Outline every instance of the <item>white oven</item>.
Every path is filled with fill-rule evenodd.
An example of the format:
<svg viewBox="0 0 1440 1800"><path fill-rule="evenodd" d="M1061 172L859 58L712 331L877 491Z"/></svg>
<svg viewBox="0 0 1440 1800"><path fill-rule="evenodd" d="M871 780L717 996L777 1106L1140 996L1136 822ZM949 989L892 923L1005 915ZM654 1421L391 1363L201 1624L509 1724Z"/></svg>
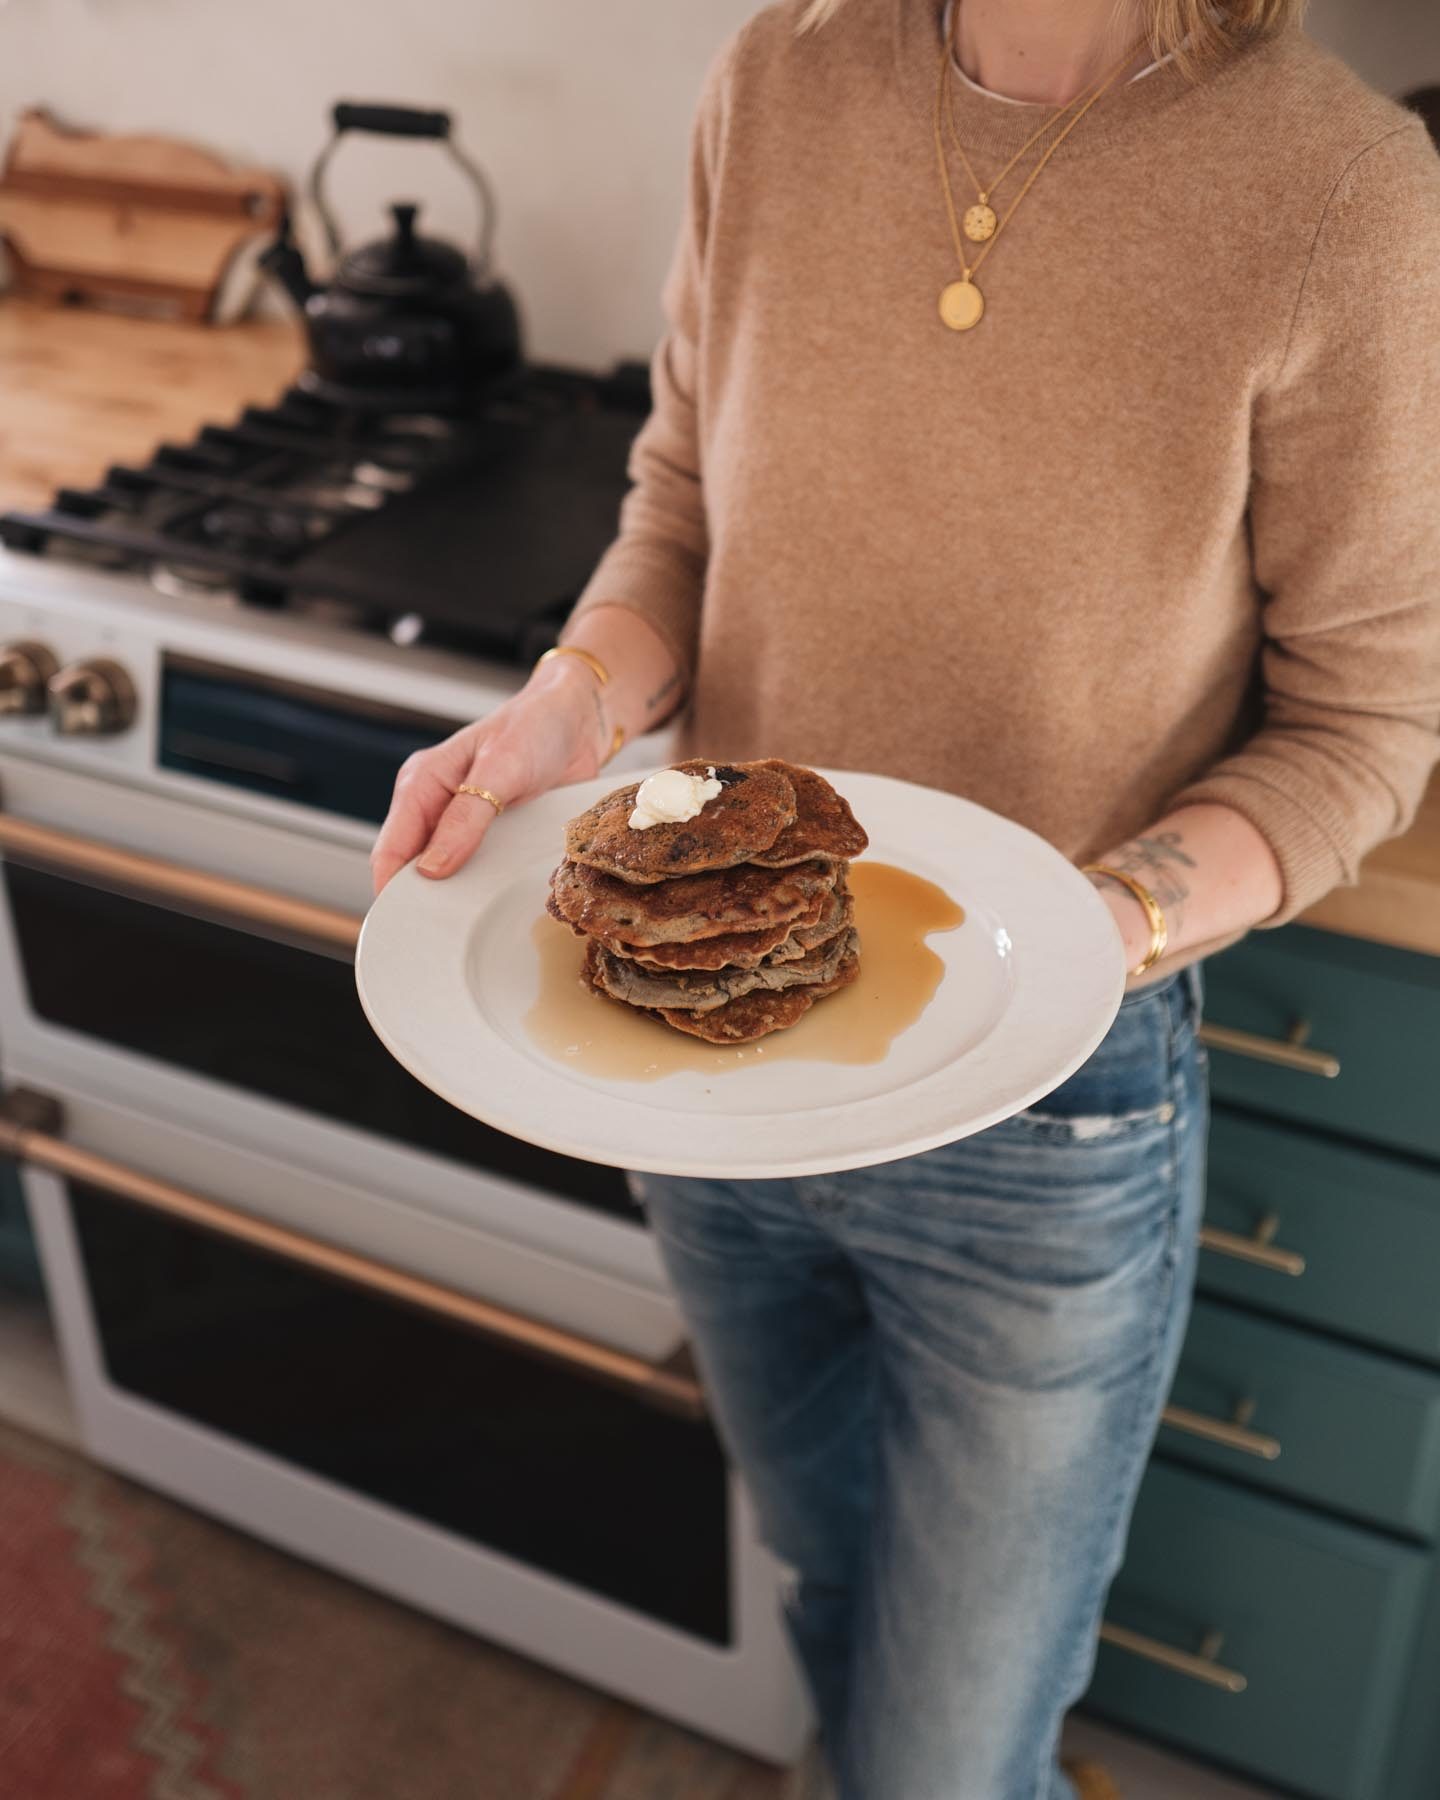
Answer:
<svg viewBox="0 0 1440 1800"><path fill-rule="evenodd" d="M452 1110L392 1061L369 1030L355 994L351 954L368 891L375 807L405 749L498 702L515 677L454 659L335 640L313 623L190 610L116 579L0 559L0 639L123 667L134 693L134 720L106 738L59 738L37 717L0 718L0 1044L6 1093L0 1140L19 1159L84 1441L103 1462L308 1557L759 1755L788 1760L802 1743L807 1710L778 1618L775 1570L711 1430L652 1240L618 1172L533 1149Z"/></svg>

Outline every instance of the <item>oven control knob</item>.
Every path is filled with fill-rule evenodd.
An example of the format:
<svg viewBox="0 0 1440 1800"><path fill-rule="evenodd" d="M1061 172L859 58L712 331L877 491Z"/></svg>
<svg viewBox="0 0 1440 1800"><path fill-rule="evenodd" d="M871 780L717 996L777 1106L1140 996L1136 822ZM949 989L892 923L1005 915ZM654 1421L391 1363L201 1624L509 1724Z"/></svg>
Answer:
<svg viewBox="0 0 1440 1800"><path fill-rule="evenodd" d="M55 729L64 735L105 735L123 732L133 722L136 711L136 697L133 683L125 669L114 661L99 658L67 665L51 676L48 685L48 710Z"/></svg>
<svg viewBox="0 0 1440 1800"><path fill-rule="evenodd" d="M24 715L43 714L47 708L47 684L58 668L57 658L46 645L32 641L21 641L0 646L0 715Z"/></svg>

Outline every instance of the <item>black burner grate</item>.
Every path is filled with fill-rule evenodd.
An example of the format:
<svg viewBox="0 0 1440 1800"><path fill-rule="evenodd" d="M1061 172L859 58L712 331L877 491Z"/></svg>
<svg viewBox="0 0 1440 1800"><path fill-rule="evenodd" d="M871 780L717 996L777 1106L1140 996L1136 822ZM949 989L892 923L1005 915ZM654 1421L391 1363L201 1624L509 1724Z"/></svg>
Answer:
<svg viewBox="0 0 1440 1800"><path fill-rule="evenodd" d="M535 366L497 386L468 415L380 414L339 408L293 388L271 407L248 407L232 424L205 426L189 444L163 444L144 467L113 466L94 490L61 489L47 510L0 515L0 540L12 551L134 571L168 593L217 594L268 609L290 609L388 635L398 644L420 642L524 661L550 641L615 530L631 442L649 407L647 370L632 361L607 376L555 366Z"/></svg>

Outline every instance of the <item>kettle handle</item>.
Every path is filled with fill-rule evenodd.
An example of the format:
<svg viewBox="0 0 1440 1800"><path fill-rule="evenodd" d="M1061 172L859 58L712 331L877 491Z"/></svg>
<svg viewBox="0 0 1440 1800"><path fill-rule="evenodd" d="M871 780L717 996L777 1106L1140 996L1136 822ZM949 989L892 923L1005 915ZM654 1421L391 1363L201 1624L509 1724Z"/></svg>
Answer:
<svg viewBox="0 0 1440 1800"><path fill-rule="evenodd" d="M378 134L417 138L447 139L451 130L451 116L445 111L429 111L382 103L361 103L342 101L334 106L332 116L333 130L337 135L349 130L365 131Z"/></svg>
<svg viewBox="0 0 1440 1800"><path fill-rule="evenodd" d="M340 232L324 191L324 178L330 162L344 135L350 131L364 131L382 135L431 139L439 142L476 191L479 214L477 242L472 261L472 273L477 280L488 280L497 209L493 190L483 171L456 145L451 134L451 117L449 112L424 110L383 103L366 103L338 101L332 111L332 136L319 153L308 178L308 194L323 227L330 253L337 258L341 250Z"/></svg>

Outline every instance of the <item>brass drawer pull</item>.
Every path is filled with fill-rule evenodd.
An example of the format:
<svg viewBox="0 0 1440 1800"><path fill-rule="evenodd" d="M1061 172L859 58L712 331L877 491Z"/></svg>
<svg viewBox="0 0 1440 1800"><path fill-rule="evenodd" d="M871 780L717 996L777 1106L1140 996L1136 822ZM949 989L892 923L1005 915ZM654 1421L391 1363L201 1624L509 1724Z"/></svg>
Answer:
<svg viewBox="0 0 1440 1800"><path fill-rule="evenodd" d="M689 1419L704 1419L707 1411L703 1391L690 1366L686 1348L659 1365L241 1211L73 1145L56 1135L64 1119L58 1101L19 1087L0 1100L0 1153L377 1293L449 1319L518 1350L533 1354L625 1390L633 1397Z"/></svg>
<svg viewBox="0 0 1440 1800"><path fill-rule="evenodd" d="M1232 1694L1244 1692L1248 1685L1248 1678L1240 1672L1225 1667L1216 1661L1223 1643L1223 1635L1217 1631L1207 1633L1198 1654L1181 1651L1159 1640L1107 1621L1101 1624L1099 1635L1101 1641L1188 1677Z"/></svg>
<svg viewBox="0 0 1440 1800"><path fill-rule="evenodd" d="M1331 1053L1309 1049L1306 1045L1310 1027L1305 1021L1299 1021L1292 1027L1287 1039L1276 1039L1208 1022L1201 1025L1197 1037L1207 1047L1324 1078L1336 1078L1340 1072L1340 1060Z"/></svg>
<svg viewBox="0 0 1440 1800"><path fill-rule="evenodd" d="M1246 1399L1238 1404L1231 1420L1225 1420L1173 1404L1165 1407L1161 1423L1171 1428L1268 1461L1276 1460L1281 1454L1282 1445L1277 1438L1250 1429L1249 1421L1254 1411L1254 1401Z"/></svg>
<svg viewBox="0 0 1440 1800"><path fill-rule="evenodd" d="M333 955L353 956L362 920L356 915L201 870L136 853L0 812L0 852L15 862L57 872L206 915L219 915L261 935L274 934L288 941L296 937L318 945Z"/></svg>
<svg viewBox="0 0 1440 1800"><path fill-rule="evenodd" d="M1303 1276L1307 1265L1303 1254L1275 1247L1273 1240L1279 1229L1279 1216L1272 1213L1261 1219L1253 1235L1249 1238L1209 1225L1202 1226L1198 1236L1201 1248L1258 1266L1272 1272L1292 1277Z"/></svg>

